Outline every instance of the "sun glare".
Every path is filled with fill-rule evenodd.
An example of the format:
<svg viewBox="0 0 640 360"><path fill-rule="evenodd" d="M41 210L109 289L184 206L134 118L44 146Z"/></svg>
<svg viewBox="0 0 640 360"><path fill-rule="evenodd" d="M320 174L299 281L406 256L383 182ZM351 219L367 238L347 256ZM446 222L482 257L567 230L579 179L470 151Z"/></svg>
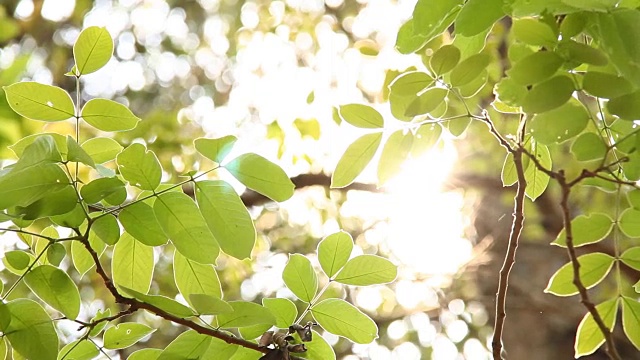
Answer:
<svg viewBox="0 0 640 360"><path fill-rule="evenodd" d="M458 155L452 143L447 140L442 147L433 149L420 158L408 160L403 166L403 170L387 187L392 196L389 212L389 249L409 271L432 275L443 275L455 273L471 256L471 244L463 236L463 218L461 212L463 203L462 194L450 191L443 191L443 186Z"/></svg>

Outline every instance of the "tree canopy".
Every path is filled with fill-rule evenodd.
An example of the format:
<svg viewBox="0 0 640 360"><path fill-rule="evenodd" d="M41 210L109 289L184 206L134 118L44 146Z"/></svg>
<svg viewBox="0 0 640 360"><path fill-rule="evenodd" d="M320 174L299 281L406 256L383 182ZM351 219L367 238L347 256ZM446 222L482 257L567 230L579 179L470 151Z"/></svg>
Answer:
<svg viewBox="0 0 640 360"><path fill-rule="evenodd" d="M113 2L17 0L0 6L0 218L3 243L0 314L0 358L27 359L376 359L595 358L628 359L640 350L640 247L636 246L640 213L640 155L637 122L640 118L640 2L634 0L552 1L417 0L412 2L376 1L123 1Z"/></svg>

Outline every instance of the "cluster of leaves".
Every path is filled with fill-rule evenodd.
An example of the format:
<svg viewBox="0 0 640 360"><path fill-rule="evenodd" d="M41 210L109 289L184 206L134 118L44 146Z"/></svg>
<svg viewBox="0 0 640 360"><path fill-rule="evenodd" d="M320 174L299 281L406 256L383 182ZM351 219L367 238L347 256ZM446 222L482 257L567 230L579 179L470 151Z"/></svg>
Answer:
<svg viewBox="0 0 640 360"><path fill-rule="evenodd" d="M332 187L343 187L355 180L381 147L378 168L378 185L382 186L399 171L402 160L416 157L439 141L444 127L454 136L461 135L473 120L488 124L491 133L507 151L502 176L504 187L516 184L524 191L516 197L516 213L506 273L515 260L515 246L522 228L524 195L534 200L544 193L553 178L561 187L565 227L553 244L567 248L571 260L553 275L546 291L559 296L580 295L588 311L578 328L575 346L576 357L592 354L606 341L609 357L618 358L609 333L614 327L618 308L622 308L622 324L629 341L640 350L640 320L639 283L634 288L621 280L620 263L640 271L640 252L638 247L628 247L629 239L639 238L637 182L640 178L640 135L634 121L640 118L640 45L636 36L640 31L640 2L634 1L598 0L590 1L418 0L411 19L399 29L396 47L403 54L420 54L424 67L389 72L386 93L391 114L398 122L386 128L396 129L383 141L385 122L382 115L370 105L347 104L333 110L335 117L359 128L376 130L355 140L340 159L332 179ZM615 210L588 211L572 219L568 203L570 193L583 190L586 186L595 187L615 199ZM594 307L585 291L600 283L614 269L618 289L610 299ZM607 239L615 242L615 254L593 252L577 257L574 248ZM568 148L573 156L568 168L554 169L553 158L563 156ZM498 339L494 338L494 358L500 358L502 317L496 315ZM498 305L506 296L506 282L501 275ZM630 207L624 199L624 194L628 195Z"/></svg>
<svg viewBox="0 0 640 360"><path fill-rule="evenodd" d="M0 358L5 358L9 345L15 358L40 359L93 359L102 352L130 347L155 332L150 326L136 322L121 322L122 318L142 309L188 328L164 349L142 349L132 354L128 359L256 359L271 350L254 341L273 326L286 329L303 321L308 313L325 330L359 343L369 343L377 337L377 327L371 319L349 303L339 298L320 298L326 289L318 291L318 278L310 261L303 255L293 254L283 273L285 283L307 308L299 317L295 302L285 298L264 298L261 304L244 301L225 301L215 265L221 251L240 260L250 258L256 239L256 231L249 212L232 186L223 180L206 180L207 174L224 169L244 185L276 201L285 201L293 195L294 184L279 166L256 154L248 153L226 161L237 139L231 135L215 139L198 138L194 142L196 152L216 163L212 169L186 172L184 181L172 184L162 184L163 170L155 154L142 143L133 143L124 148L110 137L95 137L79 143L81 126L90 126L102 132L129 131L141 121L125 105L106 99L91 99L82 106L80 98L80 78L103 67L113 55L113 41L105 28L91 27L81 32L73 48L75 65L67 75L76 78L76 103L63 89L33 82L20 82L4 88L9 105L18 114L29 119L48 122L75 121L76 136L53 133L39 133L22 139L11 147L18 160L0 170L0 221L13 223L1 231L16 233L22 243L3 257L4 266L18 277L2 295L0 306ZM331 282L362 286L390 282L396 278L396 267L388 260L372 255L351 256L353 240L347 233L339 232L324 239L317 248L320 265ZM82 297L68 270L72 266L81 277L94 267L117 304L126 307L113 315L110 306L93 314L81 313ZM155 266L154 249L169 253L174 247L173 274L176 285L186 305L164 295L149 293ZM318 334L306 339L308 351L300 355L310 359L333 359L336 354ZM84 334L60 349L54 320L76 321ZM27 297L14 297L13 290L23 282L40 301ZM184 184L194 189L194 199L184 192ZM110 272L102 265L105 258L111 261ZM62 318L52 319L51 311L62 314Z"/></svg>

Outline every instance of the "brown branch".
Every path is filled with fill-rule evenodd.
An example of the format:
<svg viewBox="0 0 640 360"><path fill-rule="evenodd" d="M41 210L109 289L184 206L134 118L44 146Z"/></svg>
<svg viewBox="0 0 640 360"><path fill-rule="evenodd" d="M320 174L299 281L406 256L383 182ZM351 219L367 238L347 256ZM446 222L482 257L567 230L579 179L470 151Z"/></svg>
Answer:
<svg viewBox="0 0 640 360"><path fill-rule="evenodd" d="M527 184L522 160L523 148L519 147L513 150L514 159L514 163L518 177L516 194L514 198L514 207L512 227L509 237L507 251L499 276L498 290L496 294L496 304L494 330L492 342L493 359L502 359L502 349L503 351L502 337L506 315L506 299L508 288L508 283L509 275L515 262L515 258L519 240L523 228L524 220L524 210L525 192Z"/></svg>
<svg viewBox="0 0 640 360"><path fill-rule="evenodd" d="M580 265L573 242L571 218L568 202L571 190L571 184L567 182L562 170L557 173L557 180L561 187L562 191L561 205L563 216L563 221L565 230L567 251L573 268L573 283L577 288L581 298L581 302L592 316L598 327L605 337L605 350L610 359L616 360L620 360L621 358L616 348L614 340L610 330L606 325L597 310L594 304L590 301L587 290L580 277Z"/></svg>

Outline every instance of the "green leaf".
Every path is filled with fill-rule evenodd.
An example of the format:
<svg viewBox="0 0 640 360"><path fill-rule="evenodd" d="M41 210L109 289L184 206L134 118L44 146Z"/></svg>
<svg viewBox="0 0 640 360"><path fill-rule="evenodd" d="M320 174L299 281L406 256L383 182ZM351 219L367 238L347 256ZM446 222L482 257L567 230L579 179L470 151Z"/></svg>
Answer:
<svg viewBox="0 0 640 360"><path fill-rule="evenodd" d="M256 231L251 216L232 186L221 180L201 181L195 183L195 193L198 206L209 228L223 251L229 255L241 260L250 257L256 238Z"/></svg>
<svg viewBox="0 0 640 360"><path fill-rule="evenodd" d="M66 120L75 116L75 108L72 100L68 93L59 87L41 84L36 82L22 82L3 87L10 107L17 113L22 116L30 119L42 121L59 121Z"/></svg>
<svg viewBox="0 0 640 360"><path fill-rule="evenodd" d="M174 315L182 318L186 318L190 317L194 315L193 311L189 308L174 300L165 296L159 295L154 295L144 294L128 288L121 286L121 288L125 294L135 298L136 299L147 303L151 305L159 308L164 311Z"/></svg>
<svg viewBox="0 0 640 360"><path fill-rule="evenodd" d="M626 193L626 196L629 203L632 207L636 209L640 209L640 190L636 189L633 189Z"/></svg>
<svg viewBox="0 0 640 360"><path fill-rule="evenodd" d="M96 265L91 255L85 247L80 241L72 241L71 246L71 254L73 263L76 270L80 273L81 277L89 270ZM89 242L91 247L98 255L99 258L106 248L106 244L100 240L95 236L89 235Z"/></svg>
<svg viewBox="0 0 640 360"><path fill-rule="evenodd" d="M573 7L580 9L592 11L602 11L611 10L617 5L618 1L616 0L562 0L562 2Z"/></svg>
<svg viewBox="0 0 640 360"><path fill-rule="evenodd" d="M580 215L571 220L571 224L573 239L573 246L577 247L598 242L605 238L610 232L613 227L614 222L608 215L601 213L592 213L588 215ZM566 247L566 235L564 227L556 239L550 244Z"/></svg>
<svg viewBox="0 0 640 360"><path fill-rule="evenodd" d="M481 71L479 76L475 77L471 82L459 87L458 86L460 96L464 98L470 98L474 96L480 92L484 88L487 83L488 79L488 72L486 69ZM443 102L438 109L442 109L442 106L447 104ZM438 116L432 113L433 118ZM437 109L433 112L437 114Z"/></svg>
<svg viewBox="0 0 640 360"><path fill-rule="evenodd" d="M578 100L573 99L565 104L553 110L535 115L531 120L528 126L534 138L540 143L547 145L555 143L561 143L580 134L586 127L590 118L589 114Z"/></svg>
<svg viewBox="0 0 640 360"><path fill-rule="evenodd" d="M115 246L113 251L112 262L112 279L117 286L123 286L145 294L149 291L154 269L154 261L153 248L145 245L135 240L132 236L125 232Z"/></svg>
<svg viewBox="0 0 640 360"><path fill-rule="evenodd" d="M573 37L581 33L585 27L587 22L587 18L586 14L582 12L567 14L563 19L559 29L563 39L568 39Z"/></svg>
<svg viewBox="0 0 640 360"><path fill-rule="evenodd" d="M413 13L413 34L422 36L426 42L441 34L451 25L461 8L463 0L443 0L437 1L421 0L416 3Z"/></svg>
<svg viewBox="0 0 640 360"><path fill-rule="evenodd" d="M622 76L636 86L640 86L640 65L637 60L640 53L640 43L639 38L634 35L640 32L640 13L635 9L618 9L605 13L598 13L593 15L592 35L605 53L606 52L614 66L621 74Z"/></svg>
<svg viewBox="0 0 640 360"><path fill-rule="evenodd" d="M620 260L628 266L632 268L640 271L640 247L633 247L629 249L628 249L620 256Z"/></svg>
<svg viewBox="0 0 640 360"><path fill-rule="evenodd" d="M263 298L262 300L263 306L270 310L276 319L275 326L284 329L288 329L295 321L298 315L298 311L295 305L291 300L284 298Z"/></svg>
<svg viewBox="0 0 640 360"><path fill-rule="evenodd" d="M93 26L85 29L81 32L73 47L74 60L75 60L74 72L76 76L85 75L96 71L106 65L113 53L113 41L108 31L102 27Z"/></svg>
<svg viewBox="0 0 640 360"><path fill-rule="evenodd" d="M525 97L522 104L523 110L528 113L539 113L551 110L561 106L569 100L575 89L573 81L568 77L563 75L559 75L536 85Z"/></svg>
<svg viewBox="0 0 640 360"><path fill-rule="evenodd" d="M237 140L235 136L228 135L223 137L214 139L200 138L194 140L194 145L197 151L202 155L209 159L218 163L221 163L230 152L233 148L234 145Z"/></svg>
<svg viewBox="0 0 640 360"><path fill-rule="evenodd" d="M151 151L146 150L145 146L135 142L119 153L116 159L120 173L130 184L144 190L155 190L160 183L162 174L162 168L155 154Z"/></svg>
<svg viewBox="0 0 640 360"><path fill-rule="evenodd" d="M609 99L613 99L632 92L633 88L632 84L622 76L590 70L584 74L582 84L583 90L594 96Z"/></svg>
<svg viewBox="0 0 640 360"><path fill-rule="evenodd" d="M638 349L640 349L640 302L634 299L624 296L622 298L622 310L623 328L625 333L627 337L634 346Z"/></svg>
<svg viewBox="0 0 640 360"><path fill-rule="evenodd" d="M120 228L117 220L114 215L108 214L95 219L92 225L91 230L97 237L108 245L115 245L120 238Z"/></svg>
<svg viewBox="0 0 640 360"><path fill-rule="evenodd" d="M449 91L443 88L431 88L424 92L413 100L407 107L405 111L405 116L414 116L426 114L431 112L434 110L445 101L445 98Z"/></svg>
<svg viewBox="0 0 640 360"><path fill-rule="evenodd" d="M332 176L331 188L340 188L345 187L352 183L355 179L364 169L372 159L380 144L382 137L382 133L377 132L364 135L353 142L344 153L338 163Z"/></svg>
<svg viewBox="0 0 640 360"><path fill-rule="evenodd" d="M59 352L57 360L90 360L96 358L100 353L98 349L94 343L88 340L76 340L64 346ZM1 357L1 355L0 358L5 359Z"/></svg>
<svg viewBox="0 0 640 360"><path fill-rule="evenodd" d="M563 59L555 53L550 51L538 51L523 58L515 63L511 69L507 73L511 79L524 86L535 84L545 80L554 75L563 63Z"/></svg>
<svg viewBox="0 0 640 360"><path fill-rule="evenodd" d="M110 308L105 310L98 310L91 320L91 322L111 316L111 312ZM98 336L106 326L108 322L106 321L102 321L104 322L99 323L95 326L89 332L90 336Z"/></svg>
<svg viewBox="0 0 640 360"><path fill-rule="evenodd" d="M12 272L18 275L23 274L26 268L34 261L34 256L22 250L13 250L5 253L3 259L3 264Z"/></svg>
<svg viewBox="0 0 640 360"><path fill-rule="evenodd" d="M311 341L304 342L307 349L305 353L300 354L296 354L296 355L305 359L314 360L336 360L336 356L333 349L323 337L323 336L314 330L311 330L312 334ZM303 342L300 337L296 332L293 335L296 343L301 343Z"/></svg>
<svg viewBox="0 0 640 360"><path fill-rule="evenodd" d="M618 225L621 231L627 236L631 238L636 238L640 237L640 210L633 208L628 208L622 212L618 221Z"/></svg>
<svg viewBox="0 0 640 360"><path fill-rule="evenodd" d="M65 247L60 243L53 243L47 250L47 261L54 266L59 266L63 259L66 257L67 253ZM0 358L1 360L1 355Z"/></svg>
<svg viewBox="0 0 640 360"><path fill-rule="evenodd" d="M611 99L607 104L607 109L610 113L619 117L626 120L633 120L640 119L640 90L627 94Z"/></svg>
<svg viewBox="0 0 640 360"><path fill-rule="evenodd" d="M424 89L433 84L433 78L424 72L412 71L401 74L395 78L389 86L390 95L405 97L410 96L414 96ZM436 56L434 53L434 59Z"/></svg>
<svg viewBox="0 0 640 360"><path fill-rule="evenodd" d="M411 132L406 132L403 130L398 130L391 134L383 148L378 165L377 173L378 179L378 186L381 187L400 172L402 165L410 153L414 137Z"/></svg>
<svg viewBox="0 0 640 360"><path fill-rule="evenodd" d="M341 231L328 236L319 243L317 251L318 255L318 260L323 270L328 277L332 278L348 261L353 248L353 240L350 234L343 231Z"/></svg>
<svg viewBox="0 0 640 360"><path fill-rule="evenodd" d="M511 30L516 39L529 45L546 47L551 48L555 47L558 41L558 38L551 27L543 22L530 18L514 19Z"/></svg>
<svg viewBox="0 0 640 360"><path fill-rule="evenodd" d="M239 156L224 166L233 176L245 186L278 202L284 201L290 198L294 194L295 186L286 173L279 166L256 154L248 153Z"/></svg>
<svg viewBox="0 0 640 360"><path fill-rule="evenodd" d="M488 66L492 59L490 55L483 53L478 53L470 56L458 64L452 71L450 75L450 82L452 86L458 87L469 83L477 77L481 75L482 71Z"/></svg>
<svg viewBox="0 0 640 360"><path fill-rule="evenodd" d="M209 360L228 359L232 359L233 355L242 347L234 344L230 344L223 340L216 338L210 337L211 341L209 346L205 353L202 356L200 360ZM255 351L251 352L255 355Z"/></svg>
<svg viewBox="0 0 640 360"><path fill-rule="evenodd" d="M498 98L501 101L507 105L515 107L518 107L522 105L522 102L528 92L527 87L518 83L510 77L505 77L500 80L494 87L494 93Z"/></svg>
<svg viewBox="0 0 640 360"><path fill-rule="evenodd" d="M602 159L607 151L607 148L600 136L594 133L588 132L580 135L573 143L570 150L578 161L589 161L598 159Z"/></svg>
<svg viewBox="0 0 640 360"><path fill-rule="evenodd" d="M438 75L442 75L447 73L453 69L459 62L461 57L461 53L459 49L454 45L450 44L451 45L445 45L436 50L430 60L429 64L434 73ZM431 80L430 76L428 80Z"/></svg>
<svg viewBox="0 0 640 360"><path fill-rule="evenodd" d="M378 337L378 330L376 324L366 315L352 305L342 299L330 298L322 301L318 303L311 308L311 312L315 320L327 331L336 335L342 336L358 344L366 344L370 343Z"/></svg>
<svg viewBox="0 0 640 360"><path fill-rule="evenodd" d="M178 251L186 257L197 262L205 264L213 264L218 256L219 252L219 247L216 240L209 230L205 221L193 200L188 196L183 193L177 192L167 192L157 197L154 203L153 208L156 217L164 232L173 243Z"/></svg>
<svg viewBox="0 0 640 360"><path fill-rule="evenodd" d="M585 288L589 289L600 283L609 272L614 263L615 259L609 255L598 252L594 252L577 257L580 264L580 278ZM547 287L544 292L553 294L557 296L569 296L577 294L578 290L573 283L574 273L572 263L570 262L561 267L551 278Z"/></svg>
<svg viewBox="0 0 640 360"><path fill-rule="evenodd" d="M75 162L79 162L92 167L95 168L95 164L93 160L75 140L69 135L67 135L67 145L68 153L67 157L68 161Z"/></svg>
<svg viewBox="0 0 640 360"><path fill-rule="evenodd" d="M5 335L14 351L28 359L49 360L56 360L58 352L58 336L56 332L51 319L44 309L35 301L27 299L17 299L5 304L11 315L11 322L7 324L0 322L0 329Z"/></svg>
<svg viewBox="0 0 640 360"><path fill-rule="evenodd" d="M319 140L321 133L321 126L317 119L313 119L305 120L299 119L295 119L293 124L300 134L302 138L308 137L315 140Z"/></svg>
<svg viewBox="0 0 640 360"><path fill-rule="evenodd" d="M502 169L501 174L501 179L504 187L510 186L516 183L518 180L517 170L515 166L513 153L508 152L506 156Z"/></svg>
<svg viewBox="0 0 640 360"><path fill-rule="evenodd" d="M596 351L605 341L604 335L596 323L591 313L587 313L583 318L578 326L574 348L576 358L583 356L589 355ZM618 298L614 298L597 305L596 309L606 326L611 330L615 323L618 305Z"/></svg>
<svg viewBox="0 0 640 360"><path fill-rule="evenodd" d="M124 194L126 198L126 190L125 185L119 178L98 178L85 185L80 189L80 193L84 201L89 204L95 204L106 198L115 194Z"/></svg>
<svg viewBox="0 0 640 360"><path fill-rule="evenodd" d="M561 54L565 55L567 59L578 64L589 64L597 66L605 66L608 62L607 56L602 51L585 44L570 40L560 42L557 51Z"/></svg>
<svg viewBox="0 0 640 360"><path fill-rule="evenodd" d="M70 184L61 189L52 191L48 193L38 200L25 207L16 206L11 215L21 217L22 220L35 220L41 218L65 214L73 210L78 202L75 190Z"/></svg>
<svg viewBox="0 0 640 360"><path fill-rule="evenodd" d="M96 137L97 138L92 138L84 142L81 146L88 155L92 158L95 163L100 164L113 160L122 151L123 147L116 141L110 138Z"/></svg>
<svg viewBox="0 0 640 360"><path fill-rule="evenodd" d="M136 351L132 353L127 358L127 360L157 360L161 353L162 353L162 349L150 348L144 348L146 349L141 349Z"/></svg>
<svg viewBox="0 0 640 360"><path fill-rule="evenodd" d="M207 315L216 315L233 312L233 308L225 301L216 296L209 295L197 293L193 293L188 296L188 301L198 314Z"/></svg>
<svg viewBox="0 0 640 360"><path fill-rule="evenodd" d="M493 26L493 24L505 15L503 8L504 2L503 0L469 0L464 5L457 17L455 23L455 31L464 36L474 36Z"/></svg>
<svg viewBox="0 0 640 360"><path fill-rule="evenodd" d="M365 286L392 282L397 277L397 267L387 259L374 255L359 255L348 261L336 277L335 281L343 284L361 286Z"/></svg>
<svg viewBox="0 0 640 360"><path fill-rule="evenodd" d="M119 219L125 230L135 238L144 244L150 246L159 246L164 244L168 241L168 237L164 232L155 215L153 208L144 202L138 202L126 206L119 214Z"/></svg>
<svg viewBox="0 0 640 360"><path fill-rule="evenodd" d="M442 131L442 127L436 123L430 124L424 124L420 126L416 132L415 132L411 150L411 156L415 159L421 156L429 150L437 143L440 138Z"/></svg>
<svg viewBox="0 0 640 360"><path fill-rule="evenodd" d="M82 118L89 124L99 130L108 132L123 131L134 129L137 125L140 119L133 114L126 106L111 100L97 98L89 100L84 106L81 112Z"/></svg>
<svg viewBox="0 0 640 360"><path fill-rule="evenodd" d="M289 254L289 260L282 273L282 277L285 284L300 300L310 303L316 295L318 288L318 281L316 273L310 261L305 256L298 254Z"/></svg>
<svg viewBox="0 0 640 360"><path fill-rule="evenodd" d="M27 286L32 290L35 295L70 319L74 319L79 315L81 301L79 292L76 285L66 273L60 269L50 265L42 265L34 268L25 275L24 280Z"/></svg>
<svg viewBox="0 0 640 360"><path fill-rule="evenodd" d="M199 334L192 330L187 330L174 339L161 353L157 360L182 360L203 359L203 355L209 347L212 340L212 337L203 334Z"/></svg>
<svg viewBox="0 0 640 360"><path fill-rule="evenodd" d="M202 294L222 298L222 292L219 278L217 273L212 265L208 264L201 264L186 258L178 252L174 252L173 267L175 281L178 289L190 306L195 307L189 298L193 294Z"/></svg>
<svg viewBox="0 0 640 360"><path fill-rule="evenodd" d="M527 186L525 192L526 195L533 201L545 191L549 182L549 175L539 169L533 161L530 161L524 175L527 182ZM536 156L540 164L547 170L551 170L552 166L552 162L548 148L544 145L535 143L530 151L532 155Z"/></svg>
<svg viewBox="0 0 640 360"><path fill-rule="evenodd" d="M343 120L354 126L361 128L368 128L372 129L381 128L384 126L384 120L381 114L373 108L369 106L361 104L348 104L339 106L339 113Z"/></svg>
<svg viewBox="0 0 640 360"><path fill-rule="evenodd" d="M218 325L223 328L240 327L244 327L259 324L268 324L273 325L277 322L270 310L256 303L241 301L233 301L228 303L233 308L233 312L218 315Z"/></svg>
<svg viewBox="0 0 640 360"><path fill-rule="evenodd" d="M104 347L107 349L123 349L132 346L146 336L152 333L156 330L146 325L132 322L128 322L126 323L121 323L106 330L104 334Z"/></svg>
<svg viewBox="0 0 640 360"><path fill-rule="evenodd" d="M55 143L57 148L60 153L62 158L66 158L67 152L66 137L56 133L48 133L44 132L27 136L21 139L16 143L8 147L14 152L17 157L21 157L25 149L34 142L38 139L42 137L52 137Z"/></svg>

